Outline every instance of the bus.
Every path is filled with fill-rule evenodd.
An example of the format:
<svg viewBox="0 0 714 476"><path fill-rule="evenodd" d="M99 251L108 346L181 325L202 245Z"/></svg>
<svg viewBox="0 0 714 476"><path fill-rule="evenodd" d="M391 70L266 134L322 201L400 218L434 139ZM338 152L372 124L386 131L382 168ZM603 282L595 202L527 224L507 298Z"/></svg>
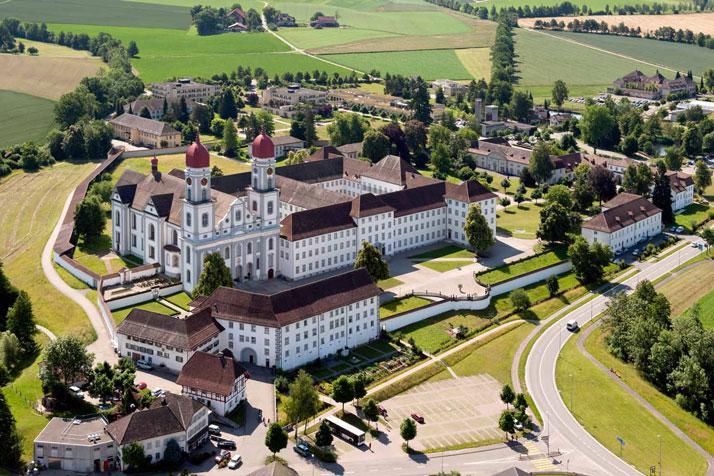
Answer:
<svg viewBox="0 0 714 476"><path fill-rule="evenodd" d="M346 422L334 416L327 416L326 419L331 429L332 433L338 436L348 442L356 446L361 446L365 444L365 432Z"/></svg>

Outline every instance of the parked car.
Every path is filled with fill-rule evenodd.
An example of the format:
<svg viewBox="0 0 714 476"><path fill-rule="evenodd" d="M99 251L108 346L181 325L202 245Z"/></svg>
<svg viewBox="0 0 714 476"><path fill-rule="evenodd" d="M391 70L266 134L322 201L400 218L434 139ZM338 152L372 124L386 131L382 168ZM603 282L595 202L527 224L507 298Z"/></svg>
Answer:
<svg viewBox="0 0 714 476"><path fill-rule="evenodd" d="M671 226L669 229L669 231L673 233L676 232L677 228L676 226Z"/></svg>
<svg viewBox="0 0 714 476"><path fill-rule="evenodd" d="M221 435L221 431L219 427L218 426L214 424L210 424L209 426L208 424L208 433L211 435Z"/></svg>
<svg viewBox="0 0 714 476"><path fill-rule="evenodd" d="M309 449L308 445L303 442L302 442L300 443L299 443L293 447L294 451L300 455L306 458L310 458L313 456Z"/></svg>
<svg viewBox="0 0 714 476"><path fill-rule="evenodd" d="M76 397L83 400L85 397L84 392L82 392L80 388L77 386L73 385L69 387L69 391Z"/></svg>
<svg viewBox="0 0 714 476"><path fill-rule="evenodd" d="M699 248L700 244L696 242L692 242L691 245L692 248Z"/></svg>
<svg viewBox="0 0 714 476"><path fill-rule="evenodd" d="M685 230L683 226L678 226L676 230L676 233L680 234L684 232Z"/></svg>
<svg viewBox="0 0 714 476"><path fill-rule="evenodd" d="M221 463L221 461L232 458L231 457L231 453L228 451L224 449L223 449L215 456L214 460L217 464Z"/></svg>
<svg viewBox="0 0 714 476"><path fill-rule="evenodd" d="M235 469L241 464L242 460L241 456L238 454L234 454L230 459L228 466L229 469Z"/></svg>
<svg viewBox="0 0 714 476"><path fill-rule="evenodd" d="M632 252L632 256L636 257L639 256L640 252L639 249L634 249Z"/></svg>
<svg viewBox="0 0 714 476"><path fill-rule="evenodd" d="M152 396L157 397L161 396L164 394L164 390L160 388L156 388L151 391Z"/></svg>
<svg viewBox="0 0 714 476"><path fill-rule="evenodd" d="M574 332L578 330L579 329L579 325L577 321L575 320L569 320L566 324L566 329L569 331Z"/></svg>
<svg viewBox="0 0 714 476"><path fill-rule="evenodd" d="M102 403L98 405L98 408L103 411L105 411L110 409L114 406L112 404L108 403Z"/></svg>
<svg viewBox="0 0 714 476"><path fill-rule="evenodd" d="M147 371L153 370L153 366L148 361L142 360L140 359L135 362L136 367L139 369Z"/></svg>
<svg viewBox="0 0 714 476"><path fill-rule="evenodd" d="M217 442L217 447L222 449L225 450L235 450L237 449L236 444L233 440L222 439Z"/></svg>
<svg viewBox="0 0 714 476"><path fill-rule="evenodd" d="M144 382L139 382L136 387L137 387L138 390L143 390L147 388L147 384Z"/></svg>
<svg viewBox="0 0 714 476"><path fill-rule="evenodd" d="M425 422L424 417L421 415L417 413L412 413L411 416L412 419L421 424L424 424Z"/></svg>
<svg viewBox="0 0 714 476"><path fill-rule="evenodd" d="M387 409L380 405L378 405L378 410L380 415L384 417L387 417L388 415Z"/></svg>

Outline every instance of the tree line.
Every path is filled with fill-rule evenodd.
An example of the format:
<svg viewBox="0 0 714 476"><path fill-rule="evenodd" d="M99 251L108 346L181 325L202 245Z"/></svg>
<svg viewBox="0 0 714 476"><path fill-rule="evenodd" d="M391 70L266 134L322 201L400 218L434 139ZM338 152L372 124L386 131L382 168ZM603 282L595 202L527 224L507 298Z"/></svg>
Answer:
<svg viewBox="0 0 714 476"><path fill-rule="evenodd" d="M224 32L231 25L235 23L235 19L227 14L237 8L242 10L241 4L235 3L229 8L215 8L211 6L195 5L190 11L192 22L196 27L197 33L202 36L215 34ZM245 12L245 22L244 26L251 32L262 31L262 21L259 13L255 9L251 8Z"/></svg>

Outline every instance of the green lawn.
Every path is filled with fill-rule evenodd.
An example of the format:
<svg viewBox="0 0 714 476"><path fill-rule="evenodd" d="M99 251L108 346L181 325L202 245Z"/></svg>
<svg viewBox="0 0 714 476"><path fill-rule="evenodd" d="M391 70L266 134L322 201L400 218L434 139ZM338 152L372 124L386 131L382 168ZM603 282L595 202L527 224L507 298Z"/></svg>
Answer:
<svg viewBox="0 0 714 476"><path fill-rule="evenodd" d="M435 316L402 328L398 332L407 340L412 337L419 348L429 353L436 353L448 346L448 345L457 341L448 331L455 327L466 327L468 330L463 334L466 338L477 331L490 325L492 321L474 313L466 312L461 313L448 313Z"/></svg>
<svg viewBox="0 0 714 476"><path fill-rule="evenodd" d="M700 307L700 319L704 327L710 329L714 328L714 291L709 291L706 295L697 302Z"/></svg>
<svg viewBox="0 0 714 476"><path fill-rule="evenodd" d="M419 75L426 79L450 78L455 80L462 79L472 79L471 75L458 58L454 50L422 50L420 51L405 51L366 53L353 53L322 55L321 57L342 65L362 71L368 71L375 69L381 72L384 77L385 73L408 75Z"/></svg>
<svg viewBox="0 0 714 476"><path fill-rule="evenodd" d="M614 453L619 454L620 446L615 438L619 436L626 442L623 455L624 460L633 465L643 473L648 474L650 466L655 465L659 457L659 434L661 438L663 473L674 475L700 475L705 473L707 466L706 461L688 445L674 434L606 374L585 358L576 348L575 336L568 341L559 357L556 372L557 383L565 403L581 425L602 444Z"/></svg>
<svg viewBox="0 0 714 476"><path fill-rule="evenodd" d="M53 263L53 266L64 282L68 284L71 288L76 289L88 289L89 286L75 277L66 270L55 263Z"/></svg>
<svg viewBox="0 0 714 476"><path fill-rule="evenodd" d="M165 297L166 300L171 303L187 311L189 310L188 304L193 301L193 298L186 293L182 291Z"/></svg>
<svg viewBox="0 0 714 476"><path fill-rule="evenodd" d="M389 277L389 278L382 280L380 280L376 283L378 287L379 287L383 290L386 290L400 285L404 283L398 279L393 277Z"/></svg>
<svg viewBox="0 0 714 476"><path fill-rule="evenodd" d="M675 400L662 393L641 376L634 367L619 360L608 351L604 339L605 335L601 328L597 328L585 341L585 347L595 358L608 368L616 369L624 382L655 407L671 421L709 452L714 452L714 429L690 413L680 407Z"/></svg>
<svg viewBox="0 0 714 476"><path fill-rule="evenodd" d="M536 232L540 224L540 211L543 205L532 203L524 203L519 206L514 204L504 209L497 211L497 231L505 236L529 239L536 239Z"/></svg>
<svg viewBox="0 0 714 476"><path fill-rule="evenodd" d="M399 298L385 303L380 306L380 318L385 318L395 314L425 306L433 302L423 298L415 296L407 296L409 297Z"/></svg>
<svg viewBox="0 0 714 476"><path fill-rule="evenodd" d="M112 174L113 183L117 181L124 171L128 169L145 174L149 173L151 169L151 161L152 157L141 157L122 160L116 167ZM248 163L237 160L211 155L211 164L219 167L226 175L231 174L250 171L250 167ZM174 169L178 169L182 170L185 166L185 154L162 155L158 157L159 164L158 168L160 172L167 173Z"/></svg>
<svg viewBox="0 0 714 476"><path fill-rule="evenodd" d="M714 261L707 261L680 273L659 287L658 291L663 293L670 301L673 316L681 315L684 312L694 303L708 295L714 286ZM707 309L703 307L701 310L707 313L711 312L711 308Z"/></svg>
<svg viewBox="0 0 714 476"><path fill-rule="evenodd" d="M477 275L478 280L483 283L493 285L506 280L559 262L567 259L567 249L564 247L558 247L542 254L530 257L518 262L497 267L484 273Z"/></svg>
<svg viewBox="0 0 714 476"><path fill-rule="evenodd" d="M408 258L415 260L427 260L439 258L474 258L474 253L470 251L454 245L449 245L438 249L428 251L415 256L411 256Z"/></svg>
<svg viewBox="0 0 714 476"><path fill-rule="evenodd" d="M29 141L40 143L45 139L53 124L53 111L54 103L47 99L16 92L0 90L0 110L4 111L0 118L0 148Z"/></svg>
<svg viewBox="0 0 714 476"><path fill-rule="evenodd" d="M378 32L368 29L350 28L328 29L315 29L308 27L299 27L297 28L284 28L279 30L279 34L293 44L304 49L311 49L344 44L361 40L374 38L376 36L380 38L396 36L396 33L386 32Z"/></svg>
<svg viewBox="0 0 714 476"><path fill-rule="evenodd" d="M434 260L428 261L417 263L417 264L442 273L473 264L473 261L457 260L444 261Z"/></svg>
<svg viewBox="0 0 714 476"><path fill-rule="evenodd" d="M674 215L675 223L679 226L683 226L690 233L693 229L693 228L709 218L710 209L707 205L695 203L692 203L683 209L681 212Z"/></svg>
<svg viewBox="0 0 714 476"><path fill-rule="evenodd" d="M155 301L151 301L146 303L131 307L119 309L112 311L112 316L116 325L119 325L128 315L133 308L141 309L169 316L176 315L175 311L160 303Z"/></svg>

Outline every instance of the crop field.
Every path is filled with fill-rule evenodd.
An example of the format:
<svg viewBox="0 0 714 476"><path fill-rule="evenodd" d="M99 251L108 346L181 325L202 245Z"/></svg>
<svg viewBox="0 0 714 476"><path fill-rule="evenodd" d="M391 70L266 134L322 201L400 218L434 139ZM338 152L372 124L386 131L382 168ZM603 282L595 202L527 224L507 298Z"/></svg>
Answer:
<svg viewBox="0 0 714 476"><path fill-rule="evenodd" d="M53 122L53 102L47 99L16 92L0 90L0 110L4 111L0 118L0 148L11 145L28 141L42 141L50 130Z"/></svg>
<svg viewBox="0 0 714 476"><path fill-rule="evenodd" d="M585 44L595 48L599 48L620 55L639 60L635 65L644 72L647 67L647 63L652 63L650 69L658 67L665 76L672 78L677 70L684 72L691 69L695 75L700 75L714 64L714 50L691 45L640 38L619 37L611 35L604 35L563 32L549 32L560 38Z"/></svg>
<svg viewBox="0 0 714 476"><path fill-rule="evenodd" d="M329 55L322 56L333 62L364 71L375 69L381 71L383 75L387 73L407 75L408 76L416 74L420 75L425 79L449 78L454 80L463 79L473 79L459 59L454 50L423 50L419 51L385 52L375 53L360 53Z"/></svg>
<svg viewBox="0 0 714 476"><path fill-rule="evenodd" d="M635 28L639 26L643 32L654 31L658 28L668 26L676 29L691 30L696 33L700 32L707 34L714 35L714 14L710 13L693 13L689 14L636 15L615 15L601 16L555 17L556 20L567 23L572 21L576 18L582 21L588 19L594 19L599 22L604 21L610 25L616 25L622 23L631 28ZM537 19L535 18L524 18L519 20L519 26L525 26L532 27Z"/></svg>
<svg viewBox="0 0 714 476"><path fill-rule="evenodd" d="M25 21L42 21L48 23L66 23L100 25L185 29L189 26L190 20L189 8L148 3L140 3L118 0L5 0L0 3L0 17L13 17Z"/></svg>
<svg viewBox="0 0 714 476"><path fill-rule="evenodd" d="M646 74L654 74L656 67L569 42L562 39L539 32L518 29L516 35L516 51L519 56L520 86L535 86L552 85L556 79L564 79L568 85L586 85L591 86L611 84L613 80L638 68ZM595 35L579 35L578 38L588 36ZM553 55L557 51L557 57Z"/></svg>

